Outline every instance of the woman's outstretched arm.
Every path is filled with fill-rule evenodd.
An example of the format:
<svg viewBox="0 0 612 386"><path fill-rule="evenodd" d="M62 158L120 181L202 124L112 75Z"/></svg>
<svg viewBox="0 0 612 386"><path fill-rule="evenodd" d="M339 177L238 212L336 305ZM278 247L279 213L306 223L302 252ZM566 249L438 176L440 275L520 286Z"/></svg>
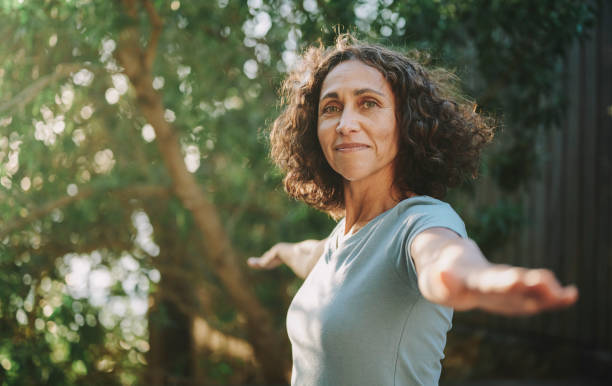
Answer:
<svg viewBox="0 0 612 386"><path fill-rule="evenodd" d="M284 263L292 269L297 276L304 278L308 275L324 251L324 247L326 239L322 240L307 240L296 243L279 243L275 245L260 257L252 257L247 260L248 265L252 268L259 269L272 269Z"/></svg>
<svg viewBox="0 0 612 386"><path fill-rule="evenodd" d="M472 240L463 239L451 230L444 228L431 228L417 235L410 246L411 254L417 271L419 288L424 297L430 301L460 310L478 308L490 312L508 315L530 315L546 310L570 306L578 299L578 292L575 286L562 287L553 273L547 269L529 269L521 267L489 263L483 255L478 247Z"/></svg>

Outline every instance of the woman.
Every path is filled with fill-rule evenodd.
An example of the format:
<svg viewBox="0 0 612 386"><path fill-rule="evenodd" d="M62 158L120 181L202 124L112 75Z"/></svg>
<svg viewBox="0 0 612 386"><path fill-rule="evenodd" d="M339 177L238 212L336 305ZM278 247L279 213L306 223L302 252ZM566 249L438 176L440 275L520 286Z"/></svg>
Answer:
<svg viewBox="0 0 612 386"><path fill-rule="evenodd" d="M312 48L305 54L299 66L287 78L283 87L285 109L271 128L271 156L286 174L284 182L288 194L342 219L325 241L308 240L297 244L278 244L259 258L248 259L253 268L272 268L284 262L305 280L288 310L287 325L293 353L292 385L433 385L438 383L447 331L451 328L452 310L480 309L508 315L530 314L575 303L578 291L573 287L562 288L549 270L534 270L489 263L466 233L463 222L448 204L440 201L448 187L455 186L467 176L476 176L480 150L492 137L492 128L467 101L453 98L448 76L439 80L416 63L395 51L354 41L343 35L332 49Z"/></svg>

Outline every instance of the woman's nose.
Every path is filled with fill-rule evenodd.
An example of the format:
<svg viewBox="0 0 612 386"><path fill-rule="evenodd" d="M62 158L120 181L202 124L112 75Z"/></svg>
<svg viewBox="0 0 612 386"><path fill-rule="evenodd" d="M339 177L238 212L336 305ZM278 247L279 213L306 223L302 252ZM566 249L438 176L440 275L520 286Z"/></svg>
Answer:
<svg viewBox="0 0 612 386"><path fill-rule="evenodd" d="M342 113L340 120L336 128L336 132L341 135L347 135L351 133L351 132L355 132L359 130L359 122L357 114L349 108L345 108Z"/></svg>

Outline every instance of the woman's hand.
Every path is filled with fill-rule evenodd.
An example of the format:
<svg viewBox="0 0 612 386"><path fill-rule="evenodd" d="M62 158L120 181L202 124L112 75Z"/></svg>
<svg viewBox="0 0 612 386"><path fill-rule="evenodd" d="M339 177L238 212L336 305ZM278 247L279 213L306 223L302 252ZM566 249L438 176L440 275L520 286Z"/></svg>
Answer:
<svg viewBox="0 0 612 386"><path fill-rule="evenodd" d="M247 264L252 268L257 269L273 269L284 263L292 269L297 276L304 278L309 274L323 252L326 239L322 240L307 240L297 243L278 243L260 257L252 257L247 260Z"/></svg>
<svg viewBox="0 0 612 386"><path fill-rule="evenodd" d="M553 273L546 269L533 269L489 263L476 244L468 239L463 239L453 232L444 228L431 228L416 236L411 246L411 255L417 270L419 288L424 297L430 301L459 310L466 310L477 308L490 312L507 315L530 315L542 311L570 306L577 301L578 292L575 286L562 287Z"/></svg>
<svg viewBox="0 0 612 386"><path fill-rule="evenodd" d="M288 243L278 243L271 248L267 251L260 257L252 257L248 258L247 263L251 268L258 269L272 269L277 267L285 261L289 260L291 256L294 252L294 244Z"/></svg>
<svg viewBox="0 0 612 386"><path fill-rule="evenodd" d="M561 286L553 273L546 269L529 269L504 265L492 265L488 267L474 270L463 277L454 270L441 270L439 283L445 287L442 291L448 293L448 301L456 310L466 310L474 308L479 308L489 312L507 315L531 315L542 311L566 307L575 303L578 297L578 292L575 286Z"/></svg>

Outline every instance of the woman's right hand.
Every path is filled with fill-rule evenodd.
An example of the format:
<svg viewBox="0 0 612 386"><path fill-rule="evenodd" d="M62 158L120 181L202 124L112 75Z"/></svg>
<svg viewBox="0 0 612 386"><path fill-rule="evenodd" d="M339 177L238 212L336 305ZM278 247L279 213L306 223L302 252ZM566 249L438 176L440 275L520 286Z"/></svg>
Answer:
<svg viewBox="0 0 612 386"><path fill-rule="evenodd" d="M324 251L325 239L323 240L307 240L297 243L286 243L282 242L275 245L266 252L260 257L251 257L247 260L247 264L252 268L257 269L273 269L284 263L293 270L297 276L304 278L308 275Z"/></svg>
<svg viewBox="0 0 612 386"><path fill-rule="evenodd" d="M294 244L281 242L275 245L267 251L260 257L252 257L248 258L247 263L251 268L258 269L271 269L275 268L284 263L290 258L294 249Z"/></svg>

